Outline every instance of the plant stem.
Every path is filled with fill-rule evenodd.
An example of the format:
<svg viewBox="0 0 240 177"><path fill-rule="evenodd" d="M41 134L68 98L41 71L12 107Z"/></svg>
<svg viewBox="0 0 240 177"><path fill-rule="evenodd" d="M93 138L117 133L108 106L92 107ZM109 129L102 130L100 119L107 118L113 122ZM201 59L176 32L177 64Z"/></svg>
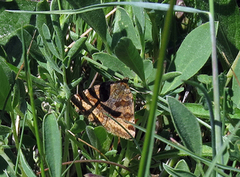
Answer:
<svg viewBox="0 0 240 177"><path fill-rule="evenodd" d="M215 1L211 0L209 1L210 15L209 13L210 30L211 34L212 50L212 65L213 83L214 109L214 119L215 135L211 135L214 136L216 141L215 144L216 150L216 154L218 154L220 149L222 145L222 125L220 113L220 106L219 89L218 70L217 54L216 49L216 36L215 32L214 15L214 2ZM217 162L221 164L223 164L223 156L221 156L221 157Z"/></svg>
<svg viewBox="0 0 240 177"><path fill-rule="evenodd" d="M161 43L161 49L158 57L157 64L157 70L156 77L154 85L154 89L151 104L149 117L147 125L147 130L143 147L142 156L140 162L139 170L138 173L138 177L145 177L149 175L149 171L152 154L154 141L154 135L156 118L155 115L157 104L160 86L161 86L161 82L163 73L163 65L165 56L165 52L168 44L170 33L170 29L172 21L173 13L173 9L175 2L175 0L171 0L170 2L170 6L167 12L166 18L164 24L163 32L161 38L162 38Z"/></svg>
<svg viewBox="0 0 240 177"><path fill-rule="evenodd" d="M27 84L28 88L28 92L30 99L31 109L33 118L33 122L35 133L37 144L38 149L39 153L40 161L40 166L42 177L45 177L44 166L43 145L42 147L42 145L39 133L39 129L38 126L36 113L35 108L34 96L33 91L32 80L30 70L30 65L29 67L30 60L29 62L28 56L26 53L25 47L25 43L23 35L23 28L21 31L22 44L23 52L22 56L24 57L25 67L25 71Z"/></svg>

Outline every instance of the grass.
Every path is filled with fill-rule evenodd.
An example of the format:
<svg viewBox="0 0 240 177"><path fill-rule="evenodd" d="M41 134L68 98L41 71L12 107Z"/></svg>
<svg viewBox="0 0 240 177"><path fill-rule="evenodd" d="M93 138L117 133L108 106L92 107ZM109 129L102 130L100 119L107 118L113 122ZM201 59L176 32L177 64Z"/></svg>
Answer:
<svg viewBox="0 0 240 177"><path fill-rule="evenodd" d="M105 2L97 5L94 1L54 1L28 2L21 0L17 2L12 1L2 2L0 33L0 79L1 83L0 94L0 137L1 141L0 160L1 175L22 176L82 176L88 173L105 176L149 176L153 175L164 176L239 176L239 126L240 110L238 77L240 76L238 59L239 43L239 10L235 1L227 4L222 0L215 2L209 2L186 0L184 6L173 6L176 1L153 2ZM90 122L82 115L77 113L70 101L73 94L88 88L93 84L97 84L107 81L114 81L128 78L135 104L136 135L134 141L123 139L108 133L105 129ZM173 10L185 13L173 13Z"/></svg>

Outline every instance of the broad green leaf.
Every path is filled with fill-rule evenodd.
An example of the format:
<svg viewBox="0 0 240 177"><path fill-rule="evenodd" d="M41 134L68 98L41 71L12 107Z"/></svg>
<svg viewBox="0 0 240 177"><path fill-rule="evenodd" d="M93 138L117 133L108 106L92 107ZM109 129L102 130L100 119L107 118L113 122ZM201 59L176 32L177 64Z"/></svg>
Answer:
<svg viewBox="0 0 240 177"><path fill-rule="evenodd" d="M232 88L233 92L232 100L233 102L237 107L238 108L240 108L240 96L239 98L240 92L240 86L238 82L239 81L240 79L240 64L239 60L238 60L234 69L235 74L237 77L238 81L237 81L235 77L232 78L233 80Z"/></svg>
<svg viewBox="0 0 240 177"><path fill-rule="evenodd" d="M100 143L94 131L94 128L90 126L87 126L86 129L86 133L88 137L88 138L90 141L92 146L93 146L98 149L100 147Z"/></svg>
<svg viewBox="0 0 240 177"><path fill-rule="evenodd" d="M35 177L36 176L34 172L32 170L25 158L24 155L21 150L19 151L20 155L20 160L21 166L24 172L27 176L30 176Z"/></svg>
<svg viewBox="0 0 240 177"><path fill-rule="evenodd" d="M81 120L76 120L78 121L75 121L73 126L71 128L71 132L73 132L75 134L82 132L84 129L85 131L86 125L85 121Z"/></svg>
<svg viewBox="0 0 240 177"><path fill-rule="evenodd" d="M175 169L183 170L189 172L190 172L189 168L185 160L182 160L178 161L178 162L175 167Z"/></svg>
<svg viewBox="0 0 240 177"><path fill-rule="evenodd" d="M0 94L0 110L3 110L4 106L6 111L10 111L12 109L11 106L11 98L10 93L11 89L10 91L10 86L8 78L6 75L6 74L1 65L0 66L0 79L1 83Z"/></svg>
<svg viewBox="0 0 240 177"><path fill-rule="evenodd" d="M198 81L200 82L208 85L212 83L212 76L210 76L206 74L201 74L197 76Z"/></svg>
<svg viewBox="0 0 240 177"><path fill-rule="evenodd" d="M121 38L115 49L115 52L118 58L124 63L138 75L143 82L145 82L144 68L143 64L143 60L140 56L137 49L136 48L133 44L131 40L129 38L125 37L124 37L122 38Z"/></svg>
<svg viewBox="0 0 240 177"><path fill-rule="evenodd" d="M11 67L8 66L12 64L9 64L5 58L2 58L0 55L0 67L2 67L3 71L5 74L9 82L9 84L14 84L15 81L14 80L15 74L13 72ZM18 70L17 71L19 70L17 67L13 66L14 67Z"/></svg>
<svg viewBox="0 0 240 177"><path fill-rule="evenodd" d="M30 23L32 15L30 14L26 14L10 13L3 10L8 9L28 10L32 11L35 9L36 3L36 2L31 1L20 0L16 1L8 2L8 3L0 1L0 8L1 6L0 15L0 44L5 45L9 40L12 36L16 35L16 31L20 28Z"/></svg>
<svg viewBox="0 0 240 177"><path fill-rule="evenodd" d="M0 135L2 135L7 136L5 135L11 132L11 128L3 125L0 125Z"/></svg>
<svg viewBox="0 0 240 177"><path fill-rule="evenodd" d="M167 99L169 106L171 117L176 130L178 133L184 145L190 150L198 155L201 155L202 149L202 143L200 127L198 122L196 118L184 105L174 98L170 97L167 97Z"/></svg>
<svg viewBox="0 0 240 177"><path fill-rule="evenodd" d="M135 76L135 74L121 61L117 58L113 56L106 53L98 53L93 55L93 59L96 61L101 61L102 65L107 66L105 67L109 68L109 72L111 73L111 71L114 72L118 72L122 74L124 76L130 78L128 79L133 79Z"/></svg>
<svg viewBox="0 0 240 177"><path fill-rule="evenodd" d="M40 78L34 77L36 76L31 75L32 80L34 84L35 84L39 87L44 88L42 87L46 87L46 82L44 81ZM16 67L7 62L2 60L1 58L0 60L0 65L2 65L2 67L6 65L9 69L10 67L10 71L12 71L16 74L18 73L19 69ZM25 72L23 71L21 71L19 75L19 79L20 78L24 80L26 80ZM11 78L13 77L8 77ZM9 76L11 76L10 74Z"/></svg>
<svg viewBox="0 0 240 177"><path fill-rule="evenodd" d="M185 105L190 112L191 112L197 117L209 119L210 115L208 110L204 109L203 105L202 104L192 103L187 103L183 104Z"/></svg>
<svg viewBox="0 0 240 177"><path fill-rule="evenodd" d="M164 169L171 175L175 177L184 177L182 176L187 177L197 177L192 173L187 171L176 169L173 168L165 164L163 164Z"/></svg>
<svg viewBox="0 0 240 177"><path fill-rule="evenodd" d="M211 53L211 48L212 50L211 44L210 27L209 23L206 23L193 30L185 39L182 43L176 54L176 57L172 63L170 67L170 71L178 71L182 73L180 76L175 78L174 80L165 82L165 83L162 89L161 94L165 94L179 86L181 83L182 85L182 80L187 80L197 73L203 66L207 61Z"/></svg>
<svg viewBox="0 0 240 177"><path fill-rule="evenodd" d="M145 31L146 27L149 28L151 27L146 25L146 20L147 14L144 8L142 7L140 7L132 6L135 22L136 26L138 30L139 37L141 42L141 50L144 49L145 45ZM139 0L132 0L135 2L139 2ZM142 0L141 1L142 3Z"/></svg>
<svg viewBox="0 0 240 177"><path fill-rule="evenodd" d="M202 151L202 155L207 157L211 157L213 155L212 152L211 142L210 142L206 144L203 144Z"/></svg>
<svg viewBox="0 0 240 177"><path fill-rule="evenodd" d="M133 23L129 16L125 10L125 9L118 7L117 11L116 12L115 22L113 31L113 35L112 40L113 40L112 44L112 48L114 48L117 44L119 40L123 37L127 37L132 41L134 45L137 49L141 49L141 44L140 42L138 33L136 29L134 28Z"/></svg>
<svg viewBox="0 0 240 177"><path fill-rule="evenodd" d="M39 45L35 39L37 37L35 36L34 40L33 38L34 32L36 29L36 27L32 25L25 25L24 27L18 30L17 31L18 38L21 39L22 32L23 30L23 34L25 45L27 46L31 46L30 48L29 55L33 57L36 61L44 61L43 56L41 52L38 47L38 45ZM13 52L19 52L15 50L12 50L14 51L10 51ZM13 44L11 45L15 45L17 44ZM23 63L21 61L21 63L19 65Z"/></svg>
<svg viewBox="0 0 240 177"><path fill-rule="evenodd" d="M220 53L223 52L231 64L234 60L237 54L240 49L240 27L239 8L236 0L216 0L214 1L215 9L214 7L215 15L215 21L219 21L219 28L217 38L217 46L220 51ZM196 1L196 7L203 10L208 10L209 6L208 1ZM209 21L208 17L204 17L202 21ZM225 67L225 63L224 62L223 67Z"/></svg>
<svg viewBox="0 0 240 177"><path fill-rule="evenodd" d="M112 142L112 138L113 136L108 133L107 132L105 128L101 126L97 126L99 127L95 127L94 130L95 134L97 138L100 143L100 148L99 150L104 153L105 153L106 151L107 153L110 148Z"/></svg>
<svg viewBox="0 0 240 177"><path fill-rule="evenodd" d="M57 121L53 113L46 115L43 120L43 132L44 148L46 156L46 160L48 165L51 176L61 176L61 170L62 164L61 166L62 158L62 143L61 135L60 131L58 127Z"/></svg>

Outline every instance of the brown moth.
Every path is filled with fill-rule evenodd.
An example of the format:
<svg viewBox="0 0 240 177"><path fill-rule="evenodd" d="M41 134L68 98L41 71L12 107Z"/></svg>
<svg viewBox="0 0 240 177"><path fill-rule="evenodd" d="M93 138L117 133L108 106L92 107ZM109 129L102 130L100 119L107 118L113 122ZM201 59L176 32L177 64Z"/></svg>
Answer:
<svg viewBox="0 0 240 177"><path fill-rule="evenodd" d="M87 117L89 121L99 124L103 125L108 132L125 139L130 139L131 137L121 126L112 119L113 118L118 122L135 138L135 127L125 121L130 122L134 124L135 123L134 112L134 108L133 97L129 87L126 80L120 80L122 81L110 82L105 82L99 85L96 85L90 88L83 91L80 95L76 94L72 97L71 101L75 106L78 112L82 113Z"/></svg>

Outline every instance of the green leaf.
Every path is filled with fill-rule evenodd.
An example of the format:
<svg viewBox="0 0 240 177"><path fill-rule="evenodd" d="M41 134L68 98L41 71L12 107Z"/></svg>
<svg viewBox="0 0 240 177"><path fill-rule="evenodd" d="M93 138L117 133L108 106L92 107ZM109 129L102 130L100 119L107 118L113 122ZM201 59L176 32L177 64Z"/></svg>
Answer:
<svg viewBox="0 0 240 177"><path fill-rule="evenodd" d="M124 63L138 75L143 82L145 82L145 78L144 71L143 61L138 52L138 51L129 38L125 37L121 38L115 49L115 52L118 58Z"/></svg>
<svg viewBox="0 0 240 177"><path fill-rule="evenodd" d="M1 65L0 66L0 79L1 83L0 96L0 110L4 110L3 109L5 105L5 110L8 111L12 110L11 106L10 87L9 81L7 76L6 75L6 74Z"/></svg>
<svg viewBox="0 0 240 177"><path fill-rule="evenodd" d="M11 128L3 125L0 125L0 135L4 135L5 136L7 134L11 132Z"/></svg>
<svg viewBox="0 0 240 177"><path fill-rule="evenodd" d="M238 1L232 0L216 0L218 1L214 1L215 7L214 9L215 13L215 21L219 21L219 28L217 38L217 46L220 51L220 52L224 52L225 55L229 62L232 63L240 49L240 27L239 8L237 2ZM196 1L196 7L201 9L203 10L207 10L209 9L209 5L208 1ZM209 21L208 17L202 19L205 21ZM225 63L224 62L223 67L225 67Z"/></svg>
<svg viewBox="0 0 240 177"><path fill-rule="evenodd" d="M198 117L203 118L209 119L210 115L208 110L204 109L203 105L202 104L194 103L185 103L184 105L186 106L188 110L194 114L194 115Z"/></svg>
<svg viewBox="0 0 240 177"><path fill-rule="evenodd" d="M197 177L192 173L187 171L176 169L173 168L165 164L163 164L164 169L171 175L175 177L184 177L182 176L187 177Z"/></svg>
<svg viewBox="0 0 240 177"><path fill-rule="evenodd" d="M144 8L142 7L140 7L132 6L132 8L134 16L136 26L138 31L141 44L141 50L145 51L145 38L146 40L145 35L146 26L148 28L150 28L151 25L147 26L146 23L146 18L148 18L147 14ZM138 0L134 0L132 1L139 2L139 0ZM142 3L142 0L141 1Z"/></svg>
<svg viewBox="0 0 240 177"><path fill-rule="evenodd" d="M41 14L37 15L36 20L36 25L38 29L39 34L43 37L44 36L43 33L44 32L42 26L43 28L43 24L46 24L50 30L51 31L53 31L52 26L52 22L50 16L51 15L44 15L46 14L42 15ZM37 3L37 11L49 11L50 9L49 10L49 5L47 1L41 1Z"/></svg>
<svg viewBox="0 0 240 177"><path fill-rule="evenodd" d="M198 81L200 82L208 85L212 83L212 76L210 76L206 74L201 74L197 76Z"/></svg>
<svg viewBox="0 0 240 177"><path fill-rule="evenodd" d="M175 169L183 170L189 172L190 172L189 168L185 160L182 160L178 161L178 162L175 167Z"/></svg>
<svg viewBox="0 0 240 177"><path fill-rule="evenodd" d="M62 146L61 142L62 142L60 130L59 130L56 118L55 118L54 114L51 113L46 115L43 120L43 132L44 148L46 156L46 160L48 165L51 176L61 176L61 171L62 153Z"/></svg>
<svg viewBox="0 0 240 177"><path fill-rule="evenodd" d="M133 23L129 16L125 10L125 9L118 7L116 13L115 22L113 31L112 48L114 48L117 44L119 40L123 37L127 37L132 41L134 45L137 49L141 49L141 44L140 42L138 33L136 29L134 28Z"/></svg>
<svg viewBox="0 0 240 177"><path fill-rule="evenodd" d="M36 27L32 25L26 25L24 26L18 30L17 31L18 38L21 39L22 32L23 30L23 35L24 41L26 46L31 46L30 48L29 55L33 57L36 61L42 61L43 59L42 53L41 52L38 47L39 47L39 45L36 40L33 40L34 31L36 30ZM11 50L11 53L13 53L13 52L17 54L16 52L19 52L16 50ZM17 44L13 44L11 45L15 45ZM21 62L20 64L22 64Z"/></svg>
<svg viewBox="0 0 240 177"><path fill-rule="evenodd" d="M93 28L96 33L101 37L104 42L111 41L110 38L111 38L109 33L107 30L107 26L105 16L102 9L97 9L99 10L94 10L80 14L81 18L83 18L86 23ZM98 4L102 3L99 1L101 0L87 0L89 1L81 0L76 1L74 0L68 0L69 3L76 9L77 9L91 5ZM110 43L109 46L111 46Z"/></svg>
<svg viewBox="0 0 240 177"><path fill-rule="evenodd" d="M233 77L232 80L233 78L232 88L233 92L232 92L233 94L232 99L233 103L238 107L236 108L240 108L240 101L239 97L240 93L240 87L239 83L238 83L240 79L240 64L239 60L238 60L235 67L234 68L235 76L236 74L237 78ZM238 81L237 80L238 78Z"/></svg>
<svg viewBox="0 0 240 177"><path fill-rule="evenodd" d="M13 160L15 159L16 154L12 154L14 153L8 148L4 148L4 145L5 144L1 143L0 150L0 168L1 172L8 172L6 173L1 173L1 176L7 177L5 176L17 177L14 172L15 167L16 163L16 161L14 164Z"/></svg>
<svg viewBox="0 0 240 177"><path fill-rule="evenodd" d="M43 24L42 29L44 38L45 38L47 46L48 46L49 50L56 58L61 59L61 58L57 49L54 43L53 43L51 34L49 29L47 25L45 24Z"/></svg>
<svg viewBox="0 0 240 177"><path fill-rule="evenodd" d="M96 135L94 131L94 128L90 126L87 126L86 129L86 134L87 134L92 146L93 146L98 149L99 149L100 145L99 147L100 143L99 140L98 140Z"/></svg>
<svg viewBox="0 0 240 177"><path fill-rule="evenodd" d="M156 75L156 70L157 72L156 68L153 68L153 66L152 61L148 60L144 60L143 62L144 66L144 71L147 85L149 86L150 90L152 90L153 92L154 83ZM162 79L162 83L163 82L167 80L173 79L178 76L181 75L181 72L175 71L177 72L169 72L163 75Z"/></svg>
<svg viewBox="0 0 240 177"><path fill-rule="evenodd" d="M74 44L68 52L67 56L70 58L76 57L83 48L83 44L84 45L87 38L85 37L81 37L83 38L79 38Z"/></svg>
<svg viewBox="0 0 240 177"><path fill-rule="evenodd" d="M171 117L176 130L178 133L184 145L190 150L198 155L201 155L202 149L202 143L200 127L198 122L196 118L184 105L174 98L170 97L167 97L167 99L169 106Z"/></svg>
<svg viewBox="0 0 240 177"><path fill-rule="evenodd" d="M47 12L24 11L12 10L8 10L8 12L22 13L41 14L69 14L67 15L79 14L89 12L108 7L112 6L123 5L130 5L147 9L155 10L166 11L169 9L169 4L152 3L146 2L120 2L104 3L100 3L99 0L83 1L85 0L78 1L68 0L69 4L70 2L74 8L77 8L83 6L84 3L84 8L82 8L74 10L63 10ZM174 8L175 11L179 11L193 13L201 13L208 14L208 12L206 11L200 10L195 8L180 6L175 5ZM92 4L94 5L89 5Z"/></svg>
<svg viewBox="0 0 240 177"><path fill-rule="evenodd" d="M34 172L32 170L25 158L24 155L21 150L19 151L20 155L20 160L21 166L24 172L27 176L30 176L35 177L36 176Z"/></svg>
<svg viewBox="0 0 240 177"><path fill-rule="evenodd" d="M66 59L64 61L65 66L68 68L72 59L73 58L79 56L81 54L80 51L83 50L83 46L84 46L87 39L86 37L81 37L83 38L79 38L74 44L68 52L67 55Z"/></svg>
<svg viewBox="0 0 240 177"><path fill-rule="evenodd" d="M18 73L19 69L16 67L7 62L0 59L0 66L1 64L3 68L3 66L9 69L6 70L12 71L16 74ZM46 82L43 80L32 75L31 76L32 80L34 84L35 84L39 87L46 87ZM21 71L19 75L19 79L20 77L21 79L26 80L25 72L23 71ZM10 78L12 77L9 77L11 73L12 72L8 72L8 77Z"/></svg>
<svg viewBox="0 0 240 177"><path fill-rule="evenodd" d="M95 134L97 138L100 143L100 148L99 150L104 153L105 152L107 152L110 148L112 142L112 138L113 136L108 133L107 133L105 128L101 126L97 126L99 127L95 127L94 130Z"/></svg>
<svg viewBox="0 0 240 177"><path fill-rule="evenodd" d="M135 76L135 74L121 61L117 58L113 56L106 53L98 53L93 55L93 58L96 62L97 60L101 61L102 64L108 68L109 68L109 73L115 72L119 72L120 73L124 76L130 78L128 79L133 79Z"/></svg>
<svg viewBox="0 0 240 177"><path fill-rule="evenodd" d="M109 157L111 156L115 156L117 154L117 150L112 150L108 151L105 155Z"/></svg>
<svg viewBox="0 0 240 177"><path fill-rule="evenodd" d="M237 1L231 0L226 2L225 0L218 0L216 3L217 5L215 9L217 14L216 17L217 17L215 20L219 21L219 33L217 37L217 42L218 46L225 54L230 62L232 62L235 58L237 54L240 49L240 23L239 12L239 8L236 2Z"/></svg>
<svg viewBox="0 0 240 177"><path fill-rule="evenodd" d="M210 27L209 23L205 23L207 24L202 25L195 29L185 38L177 52L176 57L174 61L170 67L170 71L178 71L182 73L180 76L175 78L174 80L165 82L164 86L163 86L161 94L165 95L168 92L174 89L180 85L181 83L182 85L182 80L187 80L197 73L203 66L207 61L211 53L211 41L210 30L209 32Z"/></svg>
<svg viewBox="0 0 240 177"><path fill-rule="evenodd" d="M240 158L240 141L238 136L238 140L235 142L234 143L234 149L231 149L230 152L231 159L234 160L232 159L236 160Z"/></svg>
<svg viewBox="0 0 240 177"><path fill-rule="evenodd" d="M73 132L75 134L82 132L84 129L85 131L86 125L85 121L81 120L77 120L76 122L75 120L73 127L72 125L71 132Z"/></svg>
<svg viewBox="0 0 240 177"><path fill-rule="evenodd" d="M52 22L54 30L54 40L55 38L54 43L56 44L58 52L60 56L60 59L63 60L64 58L65 53L64 49L64 45L65 37L63 34L60 24L60 15L51 15ZM55 10L59 10L58 2L59 3L57 0L52 0L51 5L51 11Z"/></svg>
<svg viewBox="0 0 240 177"><path fill-rule="evenodd" d="M23 26L24 26L30 23L32 15L30 14L15 14L4 11L5 9L9 9L28 10L34 10L36 5L36 2L21 0L17 0L19 1L14 1L6 3L1 1L0 2L0 8L1 6L0 15L0 44L5 45L9 40L12 36L16 35L16 31Z"/></svg>

